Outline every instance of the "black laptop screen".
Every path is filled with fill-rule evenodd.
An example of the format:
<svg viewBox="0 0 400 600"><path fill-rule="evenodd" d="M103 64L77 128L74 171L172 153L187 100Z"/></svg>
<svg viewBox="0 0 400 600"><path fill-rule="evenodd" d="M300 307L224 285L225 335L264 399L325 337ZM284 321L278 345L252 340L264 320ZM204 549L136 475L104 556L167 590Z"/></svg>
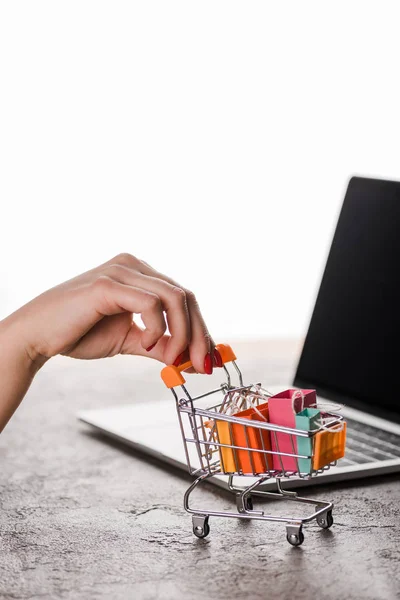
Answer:
<svg viewBox="0 0 400 600"><path fill-rule="evenodd" d="M374 413L376 407L400 414L400 183L354 177L350 181L340 215L295 379L296 384L307 385L332 398L345 398L349 405L360 406L360 402L368 404Z"/></svg>

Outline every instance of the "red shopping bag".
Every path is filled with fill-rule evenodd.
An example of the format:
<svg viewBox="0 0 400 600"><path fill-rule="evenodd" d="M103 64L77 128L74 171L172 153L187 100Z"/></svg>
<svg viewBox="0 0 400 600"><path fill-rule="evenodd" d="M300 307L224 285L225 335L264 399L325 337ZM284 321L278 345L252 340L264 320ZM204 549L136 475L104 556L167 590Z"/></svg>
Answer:
<svg viewBox="0 0 400 600"><path fill-rule="evenodd" d="M296 428L296 414L306 408L316 407L316 394L315 390L304 390L288 389L269 398L269 420L271 424L278 425L290 428ZM273 466L275 471L298 471L298 463L297 459L291 456L285 456L281 454L298 454L297 437L293 434L271 431L271 446L273 451L279 453L273 455Z"/></svg>

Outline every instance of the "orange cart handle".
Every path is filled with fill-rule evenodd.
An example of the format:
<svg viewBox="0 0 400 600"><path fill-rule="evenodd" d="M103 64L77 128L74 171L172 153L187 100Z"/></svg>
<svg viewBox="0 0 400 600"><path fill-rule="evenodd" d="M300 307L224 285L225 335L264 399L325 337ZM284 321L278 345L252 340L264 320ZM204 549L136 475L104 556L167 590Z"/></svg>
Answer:
<svg viewBox="0 0 400 600"><path fill-rule="evenodd" d="M169 388L173 388L180 385L183 385L186 381L182 374L182 372L194 366L190 360L178 366L170 365L163 368L161 372L161 377L165 384ZM230 346L225 344L220 344L216 346L216 348L220 354L223 364L236 360L236 356Z"/></svg>

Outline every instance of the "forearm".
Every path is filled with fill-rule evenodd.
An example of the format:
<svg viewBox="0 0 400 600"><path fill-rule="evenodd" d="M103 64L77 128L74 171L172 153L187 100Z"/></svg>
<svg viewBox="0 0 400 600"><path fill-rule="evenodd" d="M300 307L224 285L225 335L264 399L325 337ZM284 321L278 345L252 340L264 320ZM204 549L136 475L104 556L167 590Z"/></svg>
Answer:
<svg viewBox="0 0 400 600"><path fill-rule="evenodd" d="M23 337L18 330L18 325L14 324L12 317L0 322L0 432L2 431L24 397L35 375L43 363L32 360L24 345Z"/></svg>

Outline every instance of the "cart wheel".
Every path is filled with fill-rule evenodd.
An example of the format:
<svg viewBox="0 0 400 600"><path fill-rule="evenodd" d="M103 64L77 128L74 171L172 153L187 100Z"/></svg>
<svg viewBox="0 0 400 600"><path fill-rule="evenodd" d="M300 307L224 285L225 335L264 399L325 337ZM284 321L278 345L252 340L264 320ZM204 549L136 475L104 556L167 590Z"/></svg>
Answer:
<svg viewBox="0 0 400 600"><path fill-rule="evenodd" d="M304 535L301 529L299 529L298 533L288 533L286 537L288 543L295 547L298 546L302 545L304 541Z"/></svg>
<svg viewBox="0 0 400 600"><path fill-rule="evenodd" d="M207 516L193 516L192 520L193 524L193 532L196 537L200 538L204 538L208 536L210 532L210 527L208 523L209 517Z"/></svg>
<svg viewBox="0 0 400 600"><path fill-rule="evenodd" d="M334 521L333 520L332 512L331 510L326 513L322 514L321 515L317 517L317 523L320 527L324 529L328 529L332 526Z"/></svg>

